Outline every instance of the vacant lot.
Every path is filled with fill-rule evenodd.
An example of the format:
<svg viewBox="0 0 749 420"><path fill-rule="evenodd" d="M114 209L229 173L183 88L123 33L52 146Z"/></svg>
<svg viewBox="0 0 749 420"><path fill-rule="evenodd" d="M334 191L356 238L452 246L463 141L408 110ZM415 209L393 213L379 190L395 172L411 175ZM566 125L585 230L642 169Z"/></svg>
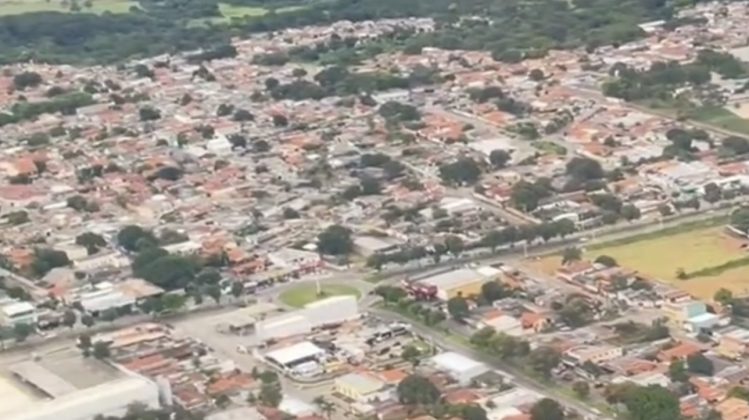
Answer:
<svg viewBox="0 0 749 420"><path fill-rule="evenodd" d="M52 0L0 0L0 16L15 15L38 12L70 12L72 2L68 1ZM138 6L138 2L126 0L93 0L89 1L81 1L75 2L79 5L81 13L93 13L100 14L105 12L116 13L128 13L132 6Z"/></svg>
<svg viewBox="0 0 749 420"><path fill-rule="evenodd" d="M641 240L630 242L624 241L587 250L584 257L592 260L601 255L608 255L616 259L620 266L632 269L651 279L672 283L678 287L700 298L710 299L719 288L723 287L731 290L738 294L749 294L749 265L726 269L717 269L711 273L698 275L698 271L721 266L729 262L746 258L749 254L743 247L743 242L726 234L721 226L697 226L693 229L679 232L667 232L660 236L651 234ZM559 267L562 259L558 256L551 256L531 264L538 269L550 274ZM677 278L677 270L683 270L686 274L695 273L694 277L684 280Z"/></svg>
<svg viewBox="0 0 749 420"><path fill-rule="evenodd" d="M309 303L329 297L340 295L354 295L358 297L361 293L356 288L340 284L321 285L322 294L318 296L316 285L312 283L295 286L283 292L279 297L284 304L294 307L301 307Z"/></svg>

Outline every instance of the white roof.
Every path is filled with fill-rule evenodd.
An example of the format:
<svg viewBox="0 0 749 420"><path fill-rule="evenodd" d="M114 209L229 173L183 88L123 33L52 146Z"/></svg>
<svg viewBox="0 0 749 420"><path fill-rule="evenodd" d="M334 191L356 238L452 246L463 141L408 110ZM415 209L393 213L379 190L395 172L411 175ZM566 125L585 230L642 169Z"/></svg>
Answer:
<svg viewBox="0 0 749 420"><path fill-rule="evenodd" d="M65 395L75 393L77 388L64 379L35 362L31 361L23 361L9 367L9 371L20 377L25 381L34 385L34 386L53 398L58 398Z"/></svg>
<svg viewBox="0 0 749 420"><path fill-rule="evenodd" d="M306 304L304 307L307 309L327 306L337 304L348 301L352 301L356 302L357 299L355 295L340 295L336 296L333 296Z"/></svg>
<svg viewBox="0 0 749 420"><path fill-rule="evenodd" d="M451 289L475 282L484 278L476 271L469 268L461 268L436 275L423 279L417 281L424 284L432 285L440 289Z"/></svg>
<svg viewBox="0 0 749 420"><path fill-rule="evenodd" d="M35 310L35 306L28 302L16 302L5 305L0 308L6 317L12 317L28 312L32 312Z"/></svg>
<svg viewBox="0 0 749 420"><path fill-rule="evenodd" d="M314 356L320 356L326 352L322 349L309 341L305 341L293 345L266 353L265 357L273 360L282 365L286 365L295 361Z"/></svg>
<svg viewBox="0 0 749 420"><path fill-rule="evenodd" d="M468 372L477 369L483 368L486 370L490 370L487 366L475 360L461 354L453 352L446 352L435 356L431 359L432 363L440 369L445 371L457 373Z"/></svg>
<svg viewBox="0 0 749 420"><path fill-rule="evenodd" d="M98 414L113 415L125 410L129 404L137 401L145 404L151 408L158 408L158 387L151 381L139 376L127 376L127 377L75 392L52 400L37 402L16 412L3 415L3 420L55 420L59 419L72 420L81 420L90 419Z"/></svg>

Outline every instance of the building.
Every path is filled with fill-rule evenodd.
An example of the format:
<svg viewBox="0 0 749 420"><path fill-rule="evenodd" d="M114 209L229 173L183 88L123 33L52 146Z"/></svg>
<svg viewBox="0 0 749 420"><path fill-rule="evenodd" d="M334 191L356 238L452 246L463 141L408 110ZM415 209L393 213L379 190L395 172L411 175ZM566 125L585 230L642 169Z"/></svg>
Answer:
<svg viewBox="0 0 749 420"><path fill-rule="evenodd" d="M327 352L309 341L305 341L266 353L264 357L267 361L282 369L289 371L293 371L298 367L305 364L310 363L317 365Z"/></svg>
<svg viewBox="0 0 749 420"><path fill-rule="evenodd" d="M359 317L358 308L357 297L353 295L339 295L306 304L303 310L303 314L309 321L314 328L326 325L337 324Z"/></svg>
<svg viewBox="0 0 749 420"><path fill-rule="evenodd" d="M720 355L730 359L740 360L745 355L749 353L749 330L738 327L732 327L725 331L721 331L719 337L719 342L716 350Z"/></svg>
<svg viewBox="0 0 749 420"><path fill-rule="evenodd" d="M21 324L35 325L38 320L38 314L34 305L28 302L11 302L0 307L0 325L6 325L11 326Z"/></svg>
<svg viewBox="0 0 749 420"><path fill-rule="evenodd" d="M490 370L488 366L458 353L452 352L446 352L435 356L430 359L430 363L437 369L446 373L455 380L464 385L469 385L472 379Z"/></svg>
<svg viewBox="0 0 749 420"><path fill-rule="evenodd" d="M481 287L487 279L474 269L466 268L461 268L434 275L423 279L417 280L418 283L427 287L435 287L437 290L436 298L446 301L454 297L459 296L468 297L481 295Z"/></svg>
<svg viewBox="0 0 749 420"><path fill-rule="evenodd" d="M358 373L350 373L334 379L334 391L356 402L368 402L379 399L381 392L385 386L383 382L373 377Z"/></svg>
<svg viewBox="0 0 749 420"><path fill-rule="evenodd" d="M284 314L255 323L255 333L258 339L263 340L267 340L283 338L298 335L309 334L312 330L312 323L305 317L301 311L297 311L292 313Z"/></svg>
<svg viewBox="0 0 749 420"><path fill-rule="evenodd" d="M51 400L36 402L23 408L20 412L6 414L1 417L5 420L93 420L97 415L112 416L122 416L127 413L128 406L134 403L139 403L151 408L159 408L159 391L156 384L145 378L133 375L88 389L76 391Z"/></svg>
<svg viewBox="0 0 749 420"><path fill-rule="evenodd" d="M618 346L604 345L583 345L581 346L574 347L564 352L563 362L572 365L581 365L587 362L598 364L612 360L623 356L623 348Z"/></svg>
<svg viewBox="0 0 749 420"><path fill-rule="evenodd" d="M97 314L107 310L130 307L136 303L136 299L132 296L127 295L115 287L112 283L106 282L102 282L94 285L83 288L76 289L66 297L66 301L71 302L78 302L85 311L90 313Z"/></svg>
<svg viewBox="0 0 749 420"><path fill-rule="evenodd" d="M78 348L58 348L53 351L38 353L33 360L29 359L8 365L0 365L0 389L2 394L0 406L0 420L93 420L97 415L121 417L125 414L129 405L139 403L151 408L160 408L161 389L155 382L131 371L119 370L95 358L83 358ZM164 389L164 395L168 394L168 389Z"/></svg>
<svg viewBox="0 0 749 420"><path fill-rule="evenodd" d="M355 252L360 255L368 257L374 254L383 254L397 250L398 244L373 236L361 235L363 236L356 236L354 239Z"/></svg>
<svg viewBox="0 0 749 420"><path fill-rule="evenodd" d="M688 300L690 301L681 302L667 303L662 306L662 310L669 319L676 324L681 325L690 318L707 313L706 303L695 300Z"/></svg>
<svg viewBox="0 0 749 420"><path fill-rule="evenodd" d="M293 312L266 319L255 324L255 333L258 339L263 340L278 339L298 335L302 335L311 332L313 328L318 328L323 326L341 323L358 317L358 310L357 297L352 295L334 296L307 304L303 309Z"/></svg>

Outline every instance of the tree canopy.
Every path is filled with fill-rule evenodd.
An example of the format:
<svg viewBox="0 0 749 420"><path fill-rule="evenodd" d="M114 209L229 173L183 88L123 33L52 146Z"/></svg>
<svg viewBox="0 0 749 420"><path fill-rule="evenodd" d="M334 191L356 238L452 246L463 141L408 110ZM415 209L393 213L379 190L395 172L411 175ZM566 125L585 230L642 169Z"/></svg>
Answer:
<svg viewBox="0 0 749 420"><path fill-rule="evenodd" d="M413 405L417 404L430 405L438 401L440 397L440 392L434 384L428 378L415 374L411 374L403 379L397 386L397 393L399 401L404 404Z"/></svg>
<svg viewBox="0 0 749 420"><path fill-rule="evenodd" d="M636 387L627 394L624 402L633 420L672 420L680 417L680 409L679 402L676 396L666 389L657 385L651 385L647 387Z"/></svg>
<svg viewBox="0 0 749 420"><path fill-rule="evenodd" d="M317 242L318 249L321 253L331 255L345 255L350 253L353 249L353 241L351 237L351 230L341 225L331 225L318 235Z"/></svg>

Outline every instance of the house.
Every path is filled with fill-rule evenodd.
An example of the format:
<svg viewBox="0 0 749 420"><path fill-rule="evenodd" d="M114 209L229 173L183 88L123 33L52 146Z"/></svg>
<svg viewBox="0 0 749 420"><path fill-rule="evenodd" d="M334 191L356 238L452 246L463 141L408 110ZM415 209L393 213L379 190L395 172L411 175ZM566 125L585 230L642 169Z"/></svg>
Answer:
<svg viewBox="0 0 749 420"><path fill-rule="evenodd" d="M430 363L437 369L446 373L452 378L461 384L466 385L470 383L472 379L490 370L488 366L458 353L450 352L446 352L435 356L430 359Z"/></svg>
<svg viewBox="0 0 749 420"><path fill-rule="evenodd" d="M732 326L726 330L718 332L719 340L716 350L721 356L731 359L737 360L741 359L744 355L749 354L749 330L736 326Z"/></svg>
<svg viewBox="0 0 749 420"><path fill-rule="evenodd" d="M28 302L17 301L13 302L7 303L0 307L0 325L11 326L22 324L35 325L38 319L38 314L34 305Z"/></svg>
<svg viewBox="0 0 749 420"><path fill-rule="evenodd" d="M519 336L524 334L522 323L519 319L503 313L499 310L493 310L486 314L479 323L481 328L488 327L493 329L497 332L513 336Z"/></svg>
<svg viewBox="0 0 749 420"><path fill-rule="evenodd" d="M418 283L429 287L433 287L437 289L437 297L441 300L446 301L454 297L459 296L468 297L481 295L481 287L486 280L480 273L473 269L467 268L460 268L458 269L449 271L438 274L422 279L417 280Z"/></svg>
<svg viewBox="0 0 749 420"><path fill-rule="evenodd" d="M582 345L571 348L564 352L562 359L564 363L572 365L581 365L587 362L598 364L612 360L621 357L623 354L623 347L602 344L600 345Z"/></svg>
<svg viewBox="0 0 749 420"><path fill-rule="evenodd" d="M723 420L744 420L749 419L749 403L743 399L732 397L725 400L719 403L715 406L715 410L719 412Z"/></svg>
<svg viewBox="0 0 749 420"><path fill-rule="evenodd" d="M703 347L693 342L684 341L676 345L667 349L663 350L657 354L657 359L662 362L669 363L674 360L684 360L688 357L703 352Z"/></svg>
<svg viewBox="0 0 749 420"><path fill-rule="evenodd" d="M385 386L385 383L371 376L359 373L351 373L335 378L333 387L334 391L356 402L369 402L377 399L381 396L381 392Z"/></svg>

